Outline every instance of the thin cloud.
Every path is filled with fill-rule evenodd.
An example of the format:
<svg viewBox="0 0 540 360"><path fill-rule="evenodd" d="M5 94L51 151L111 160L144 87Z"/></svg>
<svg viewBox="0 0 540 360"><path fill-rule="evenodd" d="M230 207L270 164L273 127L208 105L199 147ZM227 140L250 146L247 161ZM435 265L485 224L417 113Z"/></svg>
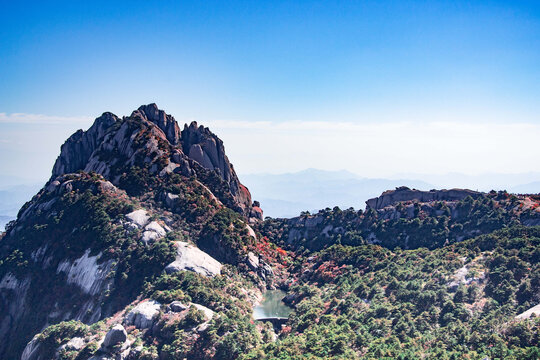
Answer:
<svg viewBox="0 0 540 360"><path fill-rule="evenodd" d="M205 123L210 129L223 139L230 159L234 162L237 170L243 173L258 172L278 172L297 171L310 167L330 170L345 169L367 176L386 176L403 172L436 173L460 172L470 174L486 172L517 173L540 170L537 159L540 153L536 140L540 138L540 124L526 123L474 123L445 121L419 122L406 121L398 122L364 123L321 121L271 122L226 121L221 120ZM247 152L245 144L251 144Z"/></svg>
<svg viewBox="0 0 540 360"><path fill-rule="evenodd" d="M9 124L77 124L82 124L91 123L92 119L91 117L81 116L70 116L72 117L55 116L40 114L14 113L9 114L5 113L0 113L0 123Z"/></svg>

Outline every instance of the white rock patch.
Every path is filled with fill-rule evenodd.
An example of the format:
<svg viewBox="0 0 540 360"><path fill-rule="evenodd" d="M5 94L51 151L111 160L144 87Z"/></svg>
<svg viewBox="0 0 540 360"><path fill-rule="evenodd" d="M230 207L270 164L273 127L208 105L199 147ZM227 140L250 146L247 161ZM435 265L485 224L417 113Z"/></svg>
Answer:
<svg viewBox="0 0 540 360"><path fill-rule="evenodd" d="M153 300L149 300L143 302L139 304L129 312L126 318L126 323L131 325L135 325L139 329L144 329L151 328L159 312L161 304L158 302Z"/></svg>
<svg viewBox="0 0 540 360"><path fill-rule="evenodd" d="M166 231L160 224L155 221L153 221L145 227L145 231L143 233L141 240L146 243L149 243L159 239L166 235Z"/></svg>
<svg viewBox="0 0 540 360"><path fill-rule="evenodd" d="M142 228L146 225L147 225L150 218L150 217L145 210L141 209L139 209L125 215L128 220L132 223L136 225L138 226L136 227Z"/></svg>
<svg viewBox="0 0 540 360"><path fill-rule="evenodd" d="M536 316L540 316L540 304L537 305L520 314L516 316L516 319L526 319L530 318L533 314Z"/></svg>
<svg viewBox="0 0 540 360"><path fill-rule="evenodd" d="M248 230L248 234L255 240L257 240L257 237L255 232L252 228L251 226L246 224L247 230Z"/></svg>
<svg viewBox="0 0 540 360"><path fill-rule="evenodd" d="M77 259L73 263L69 260L64 260L59 264L56 272L58 273L63 272L67 274L67 283L77 285L87 294L94 295L103 290L101 286L106 279L106 277L110 270L112 264L112 260L103 263L98 265L97 260L101 257L101 253L95 256L89 256L91 249L87 249L83 256Z"/></svg>
<svg viewBox="0 0 540 360"><path fill-rule="evenodd" d="M196 247L185 242L176 242L177 250L177 255L175 261L168 265L164 270L168 273L172 273L184 270L192 271L204 276L212 277L221 273L222 264L209 255Z"/></svg>

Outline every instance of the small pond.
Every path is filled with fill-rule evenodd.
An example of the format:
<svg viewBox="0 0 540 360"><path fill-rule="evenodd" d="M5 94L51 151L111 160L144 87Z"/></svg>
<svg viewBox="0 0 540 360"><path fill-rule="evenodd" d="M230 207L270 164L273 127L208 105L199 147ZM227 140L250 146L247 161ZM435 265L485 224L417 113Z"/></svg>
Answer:
<svg viewBox="0 0 540 360"><path fill-rule="evenodd" d="M292 311L292 309L286 305L281 300L285 297L286 293L281 290L268 290L264 295L263 301L258 305L255 306L253 310L253 315L254 319L259 319L273 317L287 317Z"/></svg>

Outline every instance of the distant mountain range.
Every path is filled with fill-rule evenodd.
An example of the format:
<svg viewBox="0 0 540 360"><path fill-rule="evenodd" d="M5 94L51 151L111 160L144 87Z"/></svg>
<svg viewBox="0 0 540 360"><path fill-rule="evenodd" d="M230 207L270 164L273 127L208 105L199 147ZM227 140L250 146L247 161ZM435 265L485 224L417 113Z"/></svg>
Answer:
<svg viewBox="0 0 540 360"><path fill-rule="evenodd" d="M344 170L338 171L328 171L316 169L307 169L296 173L273 174L250 174L240 175L241 180L249 189L254 199L260 201L265 216L276 217L289 217L296 216L301 212L306 210L311 212L330 207L338 206L343 209L351 207L358 209L364 209L366 200L380 195L384 191L401 186L423 190L428 190L436 188L468 188L481 191L502 190L518 193L540 193L540 181L533 181L540 178L540 173L518 174L488 174L475 176L460 174L437 175L405 174L391 178L365 178L353 173Z"/></svg>

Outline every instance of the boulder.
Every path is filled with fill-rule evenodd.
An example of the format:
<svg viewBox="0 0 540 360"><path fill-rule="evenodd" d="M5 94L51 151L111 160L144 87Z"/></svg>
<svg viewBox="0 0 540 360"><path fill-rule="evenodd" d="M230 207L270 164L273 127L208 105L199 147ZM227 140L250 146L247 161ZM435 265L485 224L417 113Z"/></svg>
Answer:
<svg viewBox="0 0 540 360"><path fill-rule="evenodd" d="M169 208L174 209L176 202L179 197L179 195L174 194L170 193L166 193L165 198L165 203Z"/></svg>
<svg viewBox="0 0 540 360"><path fill-rule="evenodd" d="M84 347L85 343L84 339L80 337L75 337L71 339L67 342L67 343L61 346L58 350L59 352L63 350L68 351L80 350Z"/></svg>
<svg viewBox="0 0 540 360"><path fill-rule="evenodd" d="M124 327L120 324L117 324L111 328L107 333L102 343L102 348L110 348L114 346L119 344L123 344L127 339L127 333Z"/></svg>
<svg viewBox="0 0 540 360"><path fill-rule="evenodd" d="M184 270L192 271L204 276L211 277L215 276L221 273L222 264L203 251L192 245L185 242L176 242L177 250L177 255L175 261L168 265L164 270L168 273L172 273Z"/></svg>
<svg viewBox="0 0 540 360"><path fill-rule="evenodd" d="M173 301L168 307L170 311L175 312L181 312L189 308L189 306L182 303L183 302L177 301Z"/></svg>
<svg viewBox="0 0 540 360"><path fill-rule="evenodd" d="M141 240L145 243L147 244L159 239L165 236L167 231L158 223L155 221L153 221L147 225L144 229L145 230L143 233Z"/></svg>
<svg viewBox="0 0 540 360"><path fill-rule="evenodd" d="M132 223L136 225L137 227L142 228L148 224L148 221L150 217L145 210L141 209L132 212L128 214L126 214L126 218Z"/></svg>
<svg viewBox="0 0 540 360"><path fill-rule="evenodd" d="M272 267L268 264L264 262L261 262L261 264L259 267L258 271L259 275L262 279L266 281L267 279L268 278L273 277L274 273Z"/></svg>
<svg viewBox="0 0 540 360"><path fill-rule="evenodd" d="M159 302L152 300L148 300L138 304L138 305L129 312L125 320L126 324L133 325L139 329L147 329L152 327L159 313L160 308L161 304Z"/></svg>

